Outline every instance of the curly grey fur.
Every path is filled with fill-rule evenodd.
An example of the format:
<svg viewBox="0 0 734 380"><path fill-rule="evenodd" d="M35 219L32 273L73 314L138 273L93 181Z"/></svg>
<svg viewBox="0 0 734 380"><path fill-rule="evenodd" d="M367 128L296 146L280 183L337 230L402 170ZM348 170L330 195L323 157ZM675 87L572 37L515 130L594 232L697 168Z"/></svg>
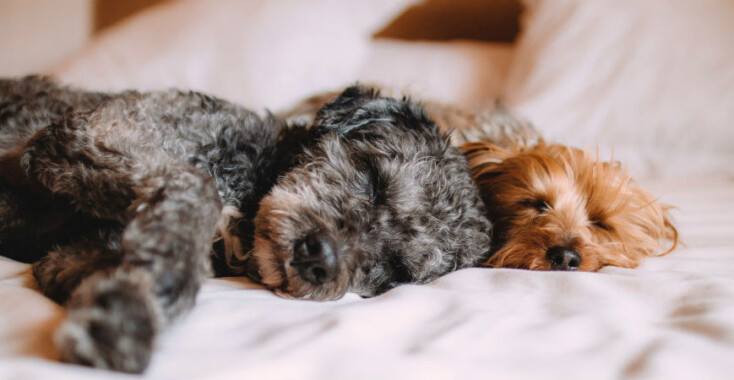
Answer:
<svg viewBox="0 0 734 380"><path fill-rule="evenodd" d="M319 112L313 127L289 126L271 117L263 119L246 109L204 94L174 90L144 93L132 91L113 94L90 93L60 86L45 78L31 77L18 80L0 80L0 133L7 141L0 155L0 253L35 261L33 272L43 293L69 307L68 318L56 336L61 358L70 362L137 373L147 367L156 334L166 323L192 306L201 283L213 270L220 275L244 274L257 278L281 295L314 299L333 299L350 290L371 297L402 283L429 281L452 270L478 264L488 256L491 227L464 158L419 107L407 100L384 98L376 92L353 86ZM294 253L305 238L317 232L335 253L338 271L330 281L305 281L296 267L300 264Z"/></svg>
<svg viewBox="0 0 734 380"><path fill-rule="evenodd" d="M375 92L353 87L320 110L313 127L338 133L327 133L299 157L300 164L287 173L262 201L256 220L256 242L263 243L253 251L265 283L287 295L320 299L341 297L348 290L367 296L379 294L401 283L424 283L455 269L477 264L489 243L490 224L482 214L483 207L469 173L465 159L420 107L409 101L381 97ZM293 257L290 248L311 231L317 231L336 243L336 249L350 254L337 255L340 269L334 281L326 286L314 286L302 280L288 262Z"/></svg>

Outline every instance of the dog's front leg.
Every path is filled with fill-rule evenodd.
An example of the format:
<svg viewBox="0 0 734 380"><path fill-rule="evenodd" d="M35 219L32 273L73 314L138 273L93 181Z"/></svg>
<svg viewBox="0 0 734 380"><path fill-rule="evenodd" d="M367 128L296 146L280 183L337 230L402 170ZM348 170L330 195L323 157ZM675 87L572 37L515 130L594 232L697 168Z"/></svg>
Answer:
<svg viewBox="0 0 734 380"><path fill-rule="evenodd" d="M201 282L209 273L209 256L213 234L221 209L221 202L212 180L184 164L160 152L130 149L131 154L97 149L101 142L90 139L90 134L80 133L84 120L80 119L39 133L31 140L24 154L24 169L56 194L66 197L79 210L101 218L117 220L125 226L119 245L119 261L82 279L67 301L68 317L56 335L61 358L70 362L130 372L142 372L148 364L156 332L169 321L193 304ZM79 270L90 270L81 265Z"/></svg>
<svg viewBox="0 0 734 380"><path fill-rule="evenodd" d="M211 183L196 173L181 172L160 182L160 187L151 186L150 198L136 200L135 206L138 212L124 230L121 242L121 259L119 265L95 273L83 280L73 292L67 304L68 318L57 334L57 342L62 359L71 362L131 372L140 372L147 366L156 332L173 318L192 306L201 283L208 273L211 240L219 211L219 202Z"/></svg>

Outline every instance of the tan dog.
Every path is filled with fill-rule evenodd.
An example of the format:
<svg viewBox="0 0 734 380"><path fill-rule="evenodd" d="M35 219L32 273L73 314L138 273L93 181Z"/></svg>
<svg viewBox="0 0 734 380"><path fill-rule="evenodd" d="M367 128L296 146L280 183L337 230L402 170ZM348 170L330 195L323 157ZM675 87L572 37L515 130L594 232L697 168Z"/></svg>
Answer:
<svg viewBox="0 0 734 380"><path fill-rule="evenodd" d="M678 245L678 233L671 221L667 206L659 204L655 197L640 187L626 173L618 162L601 162L582 150L561 145L547 144L541 140L537 145L503 147L482 141L462 145L494 226L493 252L485 265L493 267L506 267L545 270L572 270L595 271L606 265L634 268L644 257L671 252ZM664 242L671 242L670 247L664 248Z"/></svg>

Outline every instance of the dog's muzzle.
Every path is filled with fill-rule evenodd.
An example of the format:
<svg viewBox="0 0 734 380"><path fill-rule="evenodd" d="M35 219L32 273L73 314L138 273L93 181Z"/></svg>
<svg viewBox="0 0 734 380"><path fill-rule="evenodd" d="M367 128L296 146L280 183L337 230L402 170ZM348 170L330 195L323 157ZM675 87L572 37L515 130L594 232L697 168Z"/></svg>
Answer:
<svg viewBox="0 0 734 380"><path fill-rule="evenodd" d="M582 259L578 252L568 247L556 246L549 248L546 255L551 264L551 270L573 271L578 270Z"/></svg>
<svg viewBox="0 0 734 380"><path fill-rule="evenodd" d="M312 233L302 240L296 243L293 250L294 255L290 265L296 269L302 279L314 285L319 285L327 283L333 280L336 276L338 269L338 262L334 244L329 238L322 234L316 233Z"/></svg>

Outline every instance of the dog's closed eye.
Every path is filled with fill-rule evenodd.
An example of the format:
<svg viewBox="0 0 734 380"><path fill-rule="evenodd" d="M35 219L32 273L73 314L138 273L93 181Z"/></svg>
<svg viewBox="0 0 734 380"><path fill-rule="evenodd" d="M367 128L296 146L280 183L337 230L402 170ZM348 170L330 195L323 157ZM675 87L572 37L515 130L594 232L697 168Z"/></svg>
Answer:
<svg viewBox="0 0 734 380"><path fill-rule="evenodd" d="M612 230L611 226L599 220L595 220L593 218L590 222L592 226L603 230L610 231Z"/></svg>
<svg viewBox="0 0 734 380"><path fill-rule="evenodd" d="M547 202L541 199L529 199L519 202L525 207L534 209L540 213L547 212L550 208L550 207Z"/></svg>
<svg viewBox="0 0 734 380"><path fill-rule="evenodd" d="M368 158L362 158L357 160L356 166L362 170L362 176L363 180L360 184L361 188L356 193L362 193L369 199L372 206L377 206L385 203L386 199L386 189L389 183L389 178L381 173L376 162Z"/></svg>

